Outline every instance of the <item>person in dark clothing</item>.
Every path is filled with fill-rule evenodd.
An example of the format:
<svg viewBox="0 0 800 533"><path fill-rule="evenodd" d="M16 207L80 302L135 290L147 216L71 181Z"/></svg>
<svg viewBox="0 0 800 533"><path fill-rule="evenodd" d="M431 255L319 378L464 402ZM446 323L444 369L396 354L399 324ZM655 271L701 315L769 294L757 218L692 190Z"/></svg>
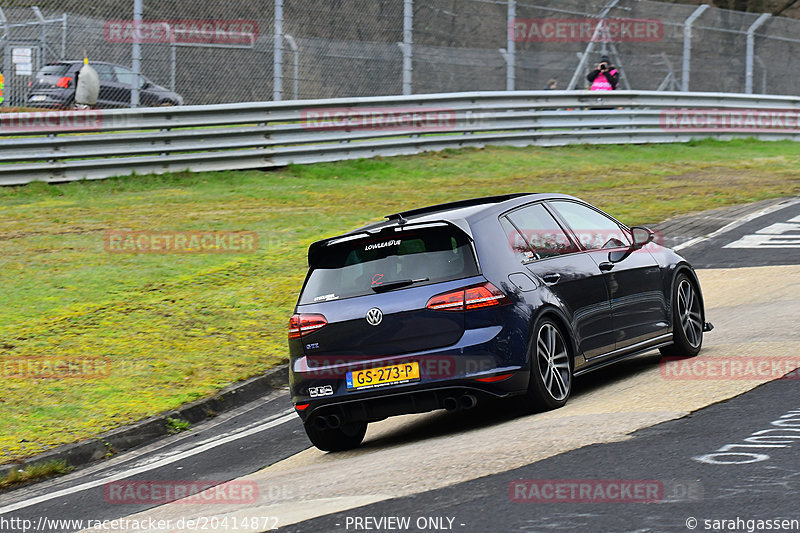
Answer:
<svg viewBox="0 0 800 533"><path fill-rule="evenodd" d="M604 55L601 59L597 67L587 75L587 79L591 85L589 90L595 91L598 90L615 90L618 84L619 72L611 63L609 57Z"/></svg>

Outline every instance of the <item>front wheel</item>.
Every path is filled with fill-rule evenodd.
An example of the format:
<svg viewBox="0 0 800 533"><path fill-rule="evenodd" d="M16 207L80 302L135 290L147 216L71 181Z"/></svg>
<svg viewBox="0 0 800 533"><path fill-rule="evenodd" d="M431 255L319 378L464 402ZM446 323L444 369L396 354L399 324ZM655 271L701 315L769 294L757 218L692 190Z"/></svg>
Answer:
<svg viewBox="0 0 800 533"><path fill-rule="evenodd" d="M362 441L365 435L367 427L367 422L355 422L344 424L334 428L328 427L321 429L314 419L309 419L304 425L307 435L314 446L323 451L335 452L348 450L358 447Z"/></svg>
<svg viewBox="0 0 800 533"><path fill-rule="evenodd" d="M570 349L558 325L552 320L548 318L542 318L537 322L529 350L530 370L530 377L527 394L530 408L537 411L552 410L563 406L567 401L572 391L572 369Z"/></svg>
<svg viewBox="0 0 800 533"><path fill-rule="evenodd" d="M673 288L672 305L673 343L660 349L661 354L665 356L694 357L699 353L703 340L704 320L704 312L700 298L693 282L684 274L678 274Z"/></svg>

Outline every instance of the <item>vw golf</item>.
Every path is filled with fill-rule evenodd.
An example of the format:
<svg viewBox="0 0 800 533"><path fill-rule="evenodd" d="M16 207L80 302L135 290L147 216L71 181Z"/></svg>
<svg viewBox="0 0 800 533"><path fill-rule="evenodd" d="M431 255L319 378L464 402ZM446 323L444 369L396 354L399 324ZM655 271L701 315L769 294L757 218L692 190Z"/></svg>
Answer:
<svg viewBox="0 0 800 533"><path fill-rule="evenodd" d="M575 376L654 349L670 355L692 357L700 351L704 332L708 330L699 283L692 267L678 254L653 242L655 233L644 227L628 227L588 203L567 195L526 193L472 199L406 211L348 233L313 243L308 250L309 270L288 328L291 398L312 443L321 450L338 451L359 446L369 423L401 414L473 408L482 398L515 396L532 410L556 409L568 402Z"/></svg>

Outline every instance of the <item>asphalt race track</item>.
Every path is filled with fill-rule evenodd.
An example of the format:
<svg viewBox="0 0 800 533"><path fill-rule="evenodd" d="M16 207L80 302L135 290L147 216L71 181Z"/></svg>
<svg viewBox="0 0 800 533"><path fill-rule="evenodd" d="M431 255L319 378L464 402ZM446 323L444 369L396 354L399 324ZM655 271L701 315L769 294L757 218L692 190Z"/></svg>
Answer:
<svg viewBox="0 0 800 533"><path fill-rule="evenodd" d="M800 365L800 202L794 201L751 215L705 237L694 239L679 251L698 267L709 319L715 326L697 359L659 362L655 352L576 379L574 395L564 409L528 416L512 401L485 403L465 412L401 416L371 425L361 449L330 455L311 448L284 394L276 394L183 434L52 481L0 495L0 531L23 531L3 524L2 520L79 519L103 520L123 517L130 522L85 531L266 531L405 531L524 532L547 531L752 531L781 529L783 519L800 521L800 384L796 370ZM255 497L245 502L215 500L198 503L109 502L109 482L210 480L216 483L233 479L243 487L257 488ZM85 525L67 524L44 531L77 531Z"/></svg>

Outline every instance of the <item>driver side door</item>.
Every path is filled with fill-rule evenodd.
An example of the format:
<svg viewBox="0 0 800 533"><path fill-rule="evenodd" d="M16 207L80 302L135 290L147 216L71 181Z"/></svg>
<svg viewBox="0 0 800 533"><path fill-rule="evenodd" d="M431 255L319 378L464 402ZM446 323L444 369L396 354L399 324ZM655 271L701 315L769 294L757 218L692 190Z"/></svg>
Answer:
<svg viewBox="0 0 800 533"><path fill-rule="evenodd" d="M587 252L603 275L609 295L615 340L615 351L634 349L638 345L668 332L669 324L661 270L655 259L648 251L649 244L630 253L618 263L609 261L609 252L620 252L620 256L631 249L632 241L630 233L618 222L600 211L582 203L566 200L552 200L549 204L572 232L575 238Z"/></svg>

